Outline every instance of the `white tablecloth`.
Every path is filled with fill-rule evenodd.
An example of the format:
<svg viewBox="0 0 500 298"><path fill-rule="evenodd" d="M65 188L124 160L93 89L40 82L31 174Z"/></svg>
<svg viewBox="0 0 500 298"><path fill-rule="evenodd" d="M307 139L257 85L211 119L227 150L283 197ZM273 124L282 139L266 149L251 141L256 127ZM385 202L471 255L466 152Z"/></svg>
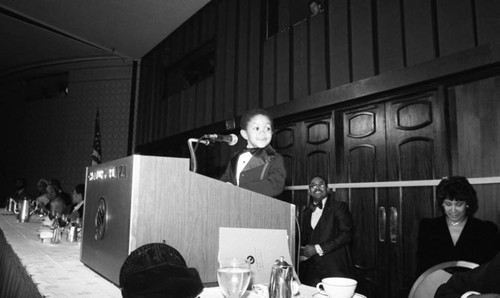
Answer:
<svg viewBox="0 0 500 298"><path fill-rule="evenodd" d="M40 294L48 298L54 298L58 297L65 298L69 297L78 298L122 298L121 292L119 288L84 265L80 260L80 242L67 242L63 238L60 244L42 243L38 237L37 230L41 226L41 222L30 222L18 223L15 215L7 214L4 209L0 213L0 228L7 241L36 286Z"/></svg>

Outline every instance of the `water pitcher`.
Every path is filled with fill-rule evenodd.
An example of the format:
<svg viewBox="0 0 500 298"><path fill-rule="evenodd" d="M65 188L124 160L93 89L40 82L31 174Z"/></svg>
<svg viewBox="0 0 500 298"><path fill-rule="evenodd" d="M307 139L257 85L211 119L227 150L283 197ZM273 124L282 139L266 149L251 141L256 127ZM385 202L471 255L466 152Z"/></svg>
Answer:
<svg viewBox="0 0 500 298"><path fill-rule="evenodd" d="M30 217L33 212L31 209L31 206L30 201L28 198L24 198L20 203L20 208L19 208L16 210L14 210L14 213L17 214L17 218L19 222L28 222Z"/></svg>
<svg viewBox="0 0 500 298"><path fill-rule="evenodd" d="M269 286L269 298L291 298L292 296L293 266L287 263L284 259L284 257L280 257L274 264L272 268Z"/></svg>

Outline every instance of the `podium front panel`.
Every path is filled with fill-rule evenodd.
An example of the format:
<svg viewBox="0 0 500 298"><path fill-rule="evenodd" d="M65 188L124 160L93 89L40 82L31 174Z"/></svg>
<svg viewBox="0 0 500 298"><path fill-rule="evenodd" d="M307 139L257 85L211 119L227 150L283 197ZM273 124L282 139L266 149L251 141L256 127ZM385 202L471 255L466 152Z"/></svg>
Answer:
<svg viewBox="0 0 500 298"><path fill-rule="evenodd" d="M129 254L131 201L133 168L133 158L126 158L88 168L87 173L85 200L83 235L81 250L81 261L86 265L114 283L119 285L119 272L121 265Z"/></svg>

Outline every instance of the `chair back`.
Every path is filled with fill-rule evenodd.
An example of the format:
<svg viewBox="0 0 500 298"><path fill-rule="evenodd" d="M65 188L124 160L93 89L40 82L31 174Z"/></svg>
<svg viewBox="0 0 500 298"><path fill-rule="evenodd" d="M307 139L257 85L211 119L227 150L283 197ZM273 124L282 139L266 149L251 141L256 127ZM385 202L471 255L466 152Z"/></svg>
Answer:
<svg viewBox="0 0 500 298"><path fill-rule="evenodd" d="M475 268L480 265L475 263L466 261L450 261L448 262L441 263L430 268L421 274L415 282L412 287L408 297L411 298L425 298L434 297L438 287L442 284L447 282L453 274L449 273L446 269L460 268L464 268L469 270Z"/></svg>

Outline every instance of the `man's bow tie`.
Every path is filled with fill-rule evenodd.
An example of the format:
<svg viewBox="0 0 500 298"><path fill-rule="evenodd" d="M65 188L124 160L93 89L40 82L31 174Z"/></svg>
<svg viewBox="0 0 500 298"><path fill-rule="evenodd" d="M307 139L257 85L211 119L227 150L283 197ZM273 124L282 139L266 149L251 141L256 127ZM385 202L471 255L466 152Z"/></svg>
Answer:
<svg viewBox="0 0 500 298"><path fill-rule="evenodd" d="M322 209L323 205L322 206L322 201L321 201L316 204L312 204L311 207L312 211L315 211L316 209L317 208Z"/></svg>
<svg viewBox="0 0 500 298"><path fill-rule="evenodd" d="M242 149L241 153L249 152L253 155L254 153L260 149L261 148L246 148Z"/></svg>

